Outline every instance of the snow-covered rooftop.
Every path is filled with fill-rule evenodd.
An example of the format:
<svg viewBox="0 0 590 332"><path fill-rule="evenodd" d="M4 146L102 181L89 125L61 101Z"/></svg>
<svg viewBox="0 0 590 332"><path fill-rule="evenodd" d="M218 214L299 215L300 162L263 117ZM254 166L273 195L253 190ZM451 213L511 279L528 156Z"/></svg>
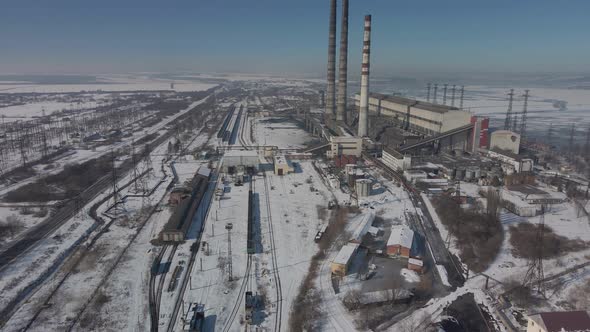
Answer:
<svg viewBox="0 0 590 332"><path fill-rule="evenodd" d="M360 222L354 230L351 237L351 241L358 241L360 242L362 238L368 231L372 225L373 221L374 221L375 215L373 212L368 212L368 213L363 214Z"/></svg>
<svg viewBox="0 0 590 332"><path fill-rule="evenodd" d="M406 248L411 248L413 240L414 232L408 227L404 225L400 226L393 227L389 238L386 246L400 245Z"/></svg>
<svg viewBox="0 0 590 332"><path fill-rule="evenodd" d="M359 244L355 243L347 243L346 245L342 247L338 254L335 258L333 262L333 263L338 264L347 265L350 259L354 254L359 246Z"/></svg>
<svg viewBox="0 0 590 332"><path fill-rule="evenodd" d="M230 150L226 152L225 151L224 157L258 157L258 152L254 150Z"/></svg>
<svg viewBox="0 0 590 332"><path fill-rule="evenodd" d="M197 172L198 175L206 176L204 177L209 177L211 173L211 171L208 167L204 166L200 166Z"/></svg>

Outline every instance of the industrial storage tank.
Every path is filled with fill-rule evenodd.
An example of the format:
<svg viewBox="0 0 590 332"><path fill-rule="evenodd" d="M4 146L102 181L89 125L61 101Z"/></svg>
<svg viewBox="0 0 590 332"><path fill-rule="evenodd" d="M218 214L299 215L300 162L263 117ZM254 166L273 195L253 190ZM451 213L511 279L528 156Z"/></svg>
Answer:
<svg viewBox="0 0 590 332"><path fill-rule="evenodd" d="M372 180L366 179L357 179L356 182L356 188L357 196L360 197L366 197L370 195L371 181Z"/></svg>

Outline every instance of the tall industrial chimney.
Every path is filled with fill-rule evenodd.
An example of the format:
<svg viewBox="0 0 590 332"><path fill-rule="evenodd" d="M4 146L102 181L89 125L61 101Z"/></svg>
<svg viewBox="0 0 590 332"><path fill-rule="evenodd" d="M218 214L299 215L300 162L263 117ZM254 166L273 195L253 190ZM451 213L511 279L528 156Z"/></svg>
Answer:
<svg viewBox="0 0 590 332"><path fill-rule="evenodd" d="M347 64L348 42L348 18L349 0L343 0L341 28L340 42L339 65L338 87L337 96L337 104L336 119L339 121L346 121L347 97Z"/></svg>
<svg viewBox="0 0 590 332"><path fill-rule="evenodd" d="M364 22L364 29L363 50L362 59L361 82L360 102L358 136L360 137L364 137L368 136L368 122L369 100L369 86L370 52L370 44L371 22L371 15L366 15Z"/></svg>
<svg viewBox="0 0 590 332"><path fill-rule="evenodd" d="M328 60L327 78L326 113L327 116L332 117L335 115L335 73L336 69L335 67L336 45L336 0L331 0L330 7L329 37Z"/></svg>

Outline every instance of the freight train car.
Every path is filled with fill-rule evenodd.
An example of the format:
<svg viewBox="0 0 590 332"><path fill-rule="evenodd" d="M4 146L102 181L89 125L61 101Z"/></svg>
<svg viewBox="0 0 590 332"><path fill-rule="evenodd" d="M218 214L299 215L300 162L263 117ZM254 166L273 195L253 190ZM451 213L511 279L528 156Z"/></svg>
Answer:
<svg viewBox="0 0 590 332"><path fill-rule="evenodd" d="M232 105L219 131L218 130L217 138L221 138L224 137L231 119L233 116L235 110L235 106L233 105Z"/></svg>
<svg viewBox="0 0 590 332"><path fill-rule="evenodd" d="M250 186L248 200L248 205L247 228L247 254L254 254L255 252L254 227L253 225L255 216L254 215L254 195L252 189L252 182L250 182Z"/></svg>
<svg viewBox="0 0 590 332"><path fill-rule="evenodd" d="M160 234L160 239L165 242L181 242L185 240L185 237L191 225L196 212L207 190L210 176L210 169L204 166L201 166L191 181L191 191L190 195L182 200L178 205L162 231Z"/></svg>

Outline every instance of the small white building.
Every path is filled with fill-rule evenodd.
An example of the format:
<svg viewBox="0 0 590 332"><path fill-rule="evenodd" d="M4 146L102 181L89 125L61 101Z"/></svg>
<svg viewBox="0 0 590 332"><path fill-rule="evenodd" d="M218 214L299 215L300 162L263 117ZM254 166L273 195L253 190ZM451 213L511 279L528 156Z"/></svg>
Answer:
<svg viewBox="0 0 590 332"><path fill-rule="evenodd" d="M423 171L419 170L407 170L403 173L407 180L408 180L413 183L414 183L427 179L427 173Z"/></svg>
<svg viewBox="0 0 590 332"><path fill-rule="evenodd" d="M283 155L276 155L274 158L274 170L276 175L280 175L280 176L295 172L294 171L294 168L291 162Z"/></svg>
<svg viewBox="0 0 590 332"><path fill-rule="evenodd" d="M359 243L348 243L344 246L343 246L331 264L331 270L332 274L340 276L345 276L347 273L353 258L359 246Z"/></svg>

